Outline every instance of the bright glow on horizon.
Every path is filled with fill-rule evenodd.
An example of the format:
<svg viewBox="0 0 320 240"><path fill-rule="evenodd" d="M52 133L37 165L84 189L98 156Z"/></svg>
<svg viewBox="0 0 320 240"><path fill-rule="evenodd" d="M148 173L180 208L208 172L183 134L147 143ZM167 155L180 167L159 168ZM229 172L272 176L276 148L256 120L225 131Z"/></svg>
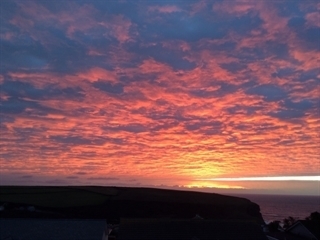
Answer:
<svg viewBox="0 0 320 240"><path fill-rule="evenodd" d="M230 178L215 178L203 179L199 179L197 180L208 181L320 181L320 176L276 176L272 177L248 177Z"/></svg>
<svg viewBox="0 0 320 240"><path fill-rule="evenodd" d="M208 182L202 182L198 183L194 182L186 185L182 185L183 187L190 188L204 188L227 189L246 189L242 186L233 186L221 184L215 184Z"/></svg>

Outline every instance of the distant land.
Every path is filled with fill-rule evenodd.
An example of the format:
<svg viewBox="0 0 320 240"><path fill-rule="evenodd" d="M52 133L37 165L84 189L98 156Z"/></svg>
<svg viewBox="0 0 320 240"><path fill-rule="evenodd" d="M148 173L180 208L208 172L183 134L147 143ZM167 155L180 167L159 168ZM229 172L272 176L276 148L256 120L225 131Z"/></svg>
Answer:
<svg viewBox="0 0 320 240"><path fill-rule="evenodd" d="M116 222L123 218L192 218L197 215L207 219L253 221L260 224L264 223L260 210L259 205L245 198L224 195L212 193L171 190L150 188L108 187L96 186L1 186L0 191L0 204L2 208L0 212L0 217L4 218L17 217L52 218L67 218L106 219L110 222Z"/></svg>

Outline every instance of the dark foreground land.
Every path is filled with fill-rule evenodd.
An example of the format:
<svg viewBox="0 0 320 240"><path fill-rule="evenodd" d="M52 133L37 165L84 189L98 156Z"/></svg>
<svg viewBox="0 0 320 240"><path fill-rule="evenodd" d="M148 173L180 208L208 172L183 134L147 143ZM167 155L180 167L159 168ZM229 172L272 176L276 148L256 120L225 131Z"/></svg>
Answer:
<svg viewBox="0 0 320 240"><path fill-rule="evenodd" d="M122 218L192 218L197 214L203 218L208 219L252 221L261 224L263 221L258 205L244 198L228 196L217 194L186 191L181 191L147 188L108 187L92 186L70 186L60 187L38 186L34 187L28 186L1 186L0 191L0 218L20 217L33 218L75 218L98 219L106 219L110 222L115 222Z"/></svg>

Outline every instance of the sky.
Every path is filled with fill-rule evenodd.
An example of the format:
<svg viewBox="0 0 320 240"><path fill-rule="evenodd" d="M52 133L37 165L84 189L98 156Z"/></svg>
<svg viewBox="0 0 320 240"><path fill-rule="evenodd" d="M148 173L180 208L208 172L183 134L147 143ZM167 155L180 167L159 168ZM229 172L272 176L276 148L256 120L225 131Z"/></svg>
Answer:
<svg viewBox="0 0 320 240"><path fill-rule="evenodd" d="M206 1L176 0L169 1L123 0L97 1L1 0L0 122L0 185L86 185L145 186L218 192L230 191L244 193L297 194L320 195L320 71L319 67L320 33L320 2L311 0L299 1Z"/></svg>

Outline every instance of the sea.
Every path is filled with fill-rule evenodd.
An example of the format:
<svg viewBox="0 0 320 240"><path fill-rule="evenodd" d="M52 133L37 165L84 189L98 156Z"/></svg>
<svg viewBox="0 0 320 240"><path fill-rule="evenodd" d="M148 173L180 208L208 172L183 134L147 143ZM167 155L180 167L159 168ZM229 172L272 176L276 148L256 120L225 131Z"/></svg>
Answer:
<svg viewBox="0 0 320 240"><path fill-rule="evenodd" d="M300 220L304 219L310 215L310 213L315 212L315 211L320 212L320 196L304 196L282 195L262 195L244 194L240 194L242 195L237 194L236 196L243 197L248 199L253 202L258 204L260 207L260 211L262 215L265 222L268 223L277 220L282 221L290 216L296 219L296 220L300 219Z"/></svg>

